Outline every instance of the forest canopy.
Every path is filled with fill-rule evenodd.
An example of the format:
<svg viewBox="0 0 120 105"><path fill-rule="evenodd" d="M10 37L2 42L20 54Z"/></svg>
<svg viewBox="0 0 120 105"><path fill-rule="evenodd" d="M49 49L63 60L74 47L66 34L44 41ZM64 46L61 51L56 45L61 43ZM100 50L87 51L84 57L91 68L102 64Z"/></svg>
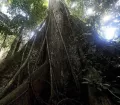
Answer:
<svg viewBox="0 0 120 105"><path fill-rule="evenodd" d="M101 38L102 38L109 41L113 40L115 41L119 41L119 34L118 36L119 30L119 7L120 1L118 0L104 0L106 1L98 0L62 0L62 2L66 3L66 4L69 9L71 13L72 16L73 14L76 18L77 17L87 24L88 26L92 25L92 28L95 28L99 34ZM1 0L1 4L0 2L1 8L1 12L3 12L5 16L6 13L6 18L10 17L9 18L9 22L10 26L12 23L12 29L15 29L20 27L24 22L24 26L27 27L35 26L40 24L40 23L47 15L48 0L35 0L37 1L31 0L20 0L22 1L16 0L9 0L3 1ZM111 32L109 32L108 31L109 30L111 30ZM106 35L109 34L111 33L111 35ZM105 30L107 30L106 31L102 31ZM115 33L116 35L113 34ZM7 22L6 24L8 24ZM9 27L8 25L7 27Z"/></svg>

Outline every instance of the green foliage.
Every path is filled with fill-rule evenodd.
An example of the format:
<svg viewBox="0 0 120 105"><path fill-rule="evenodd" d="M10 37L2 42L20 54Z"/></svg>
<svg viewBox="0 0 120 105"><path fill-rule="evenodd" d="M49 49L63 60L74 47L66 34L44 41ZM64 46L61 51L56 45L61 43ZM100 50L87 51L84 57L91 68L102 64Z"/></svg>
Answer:
<svg viewBox="0 0 120 105"><path fill-rule="evenodd" d="M6 33L0 33L0 62L5 58L7 54L10 49L11 45L13 42L15 38L15 35L7 35L6 37Z"/></svg>
<svg viewBox="0 0 120 105"><path fill-rule="evenodd" d="M73 15L81 19L82 21L83 19L84 11L84 7L83 0L65 0L66 3L70 11L71 15Z"/></svg>
<svg viewBox="0 0 120 105"><path fill-rule="evenodd" d="M11 5L10 13L13 14L17 14L22 11L26 16L24 17L29 21L26 21L26 23L28 26L32 26L38 24L44 19L46 15L46 11L47 7L45 4L44 6L45 2L44 0L12 0L10 1Z"/></svg>
<svg viewBox="0 0 120 105"><path fill-rule="evenodd" d="M13 34L18 33L18 27L20 27L23 23L24 21L25 23L25 19L22 15L18 15L16 16L11 20L10 21L9 17L1 12L0 13L0 32L8 35L13 35L11 34L15 33Z"/></svg>
<svg viewBox="0 0 120 105"><path fill-rule="evenodd" d="M10 27L11 26L10 24L10 20L7 15L6 15L1 12L0 13L0 32L7 34L10 34L8 35L12 34L12 30L11 32Z"/></svg>
<svg viewBox="0 0 120 105"><path fill-rule="evenodd" d="M4 46L1 46L4 40L5 36L5 34L0 33L0 47L5 48L9 48L15 37L14 35L9 36L8 34L4 44L2 45Z"/></svg>
<svg viewBox="0 0 120 105"><path fill-rule="evenodd" d="M27 29L32 28L41 23L41 22L46 16L46 12L48 4L47 0L7 0L9 1L4 1L0 2L0 5L2 9L2 5L8 6L10 7L8 11L10 15L6 15L8 14L4 13L4 11L0 12L0 42L1 50L2 52L7 50L7 52L10 48L12 43L15 38L16 35L20 35L23 29L25 28Z"/></svg>

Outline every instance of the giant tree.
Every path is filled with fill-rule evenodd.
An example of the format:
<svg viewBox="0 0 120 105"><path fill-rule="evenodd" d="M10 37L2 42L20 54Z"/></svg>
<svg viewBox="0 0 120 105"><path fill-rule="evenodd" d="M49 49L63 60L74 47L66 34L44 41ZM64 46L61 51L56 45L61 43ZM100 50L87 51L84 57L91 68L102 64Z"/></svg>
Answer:
<svg viewBox="0 0 120 105"><path fill-rule="evenodd" d="M0 96L1 99L0 102L1 105L17 105L15 104L24 105L32 105L47 104L56 105L63 104L70 105L74 104L77 105L81 104L86 105L114 105L107 95L102 91L96 90L102 88L102 80L101 76L88 58L85 53L86 50L85 47L89 48L88 43L85 42L86 36L83 36L83 34L86 30L83 22L78 19L71 16L67 7L62 1L56 0L49 0L49 6L48 15L43 23L40 25L39 30L36 29L34 35L25 45L19 52L17 52L11 57L3 61L1 65L0 74L0 82L2 89Z"/></svg>

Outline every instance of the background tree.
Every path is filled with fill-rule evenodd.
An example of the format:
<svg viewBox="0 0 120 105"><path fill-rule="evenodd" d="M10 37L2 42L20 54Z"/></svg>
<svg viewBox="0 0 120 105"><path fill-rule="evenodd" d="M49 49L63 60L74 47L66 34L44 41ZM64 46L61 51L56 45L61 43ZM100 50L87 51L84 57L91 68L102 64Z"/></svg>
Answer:
<svg viewBox="0 0 120 105"><path fill-rule="evenodd" d="M6 15L2 13L7 18L1 17L1 22L4 24L1 24L2 27L7 27L5 28L11 32L13 33L9 33L9 35L13 34L17 36L16 37L11 47L11 50L10 50L8 55L9 57L13 55L14 55L14 53L18 51L20 46L21 46L21 45L23 38L22 33L23 35L24 30L30 30L34 28L41 23L41 22L45 17L46 15L47 1L37 0L39 1L33 1L29 0L24 3L24 1L19 2L18 0L12 0L14 1L9 0L9 1L4 3L4 2L1 3L5 4L3 5L8 4L5 6L9 6L9 11L8 9L9 15L9 17ZM5 30L4 32L6 32ZM6 23L6 26L5 25Z"/></svg>

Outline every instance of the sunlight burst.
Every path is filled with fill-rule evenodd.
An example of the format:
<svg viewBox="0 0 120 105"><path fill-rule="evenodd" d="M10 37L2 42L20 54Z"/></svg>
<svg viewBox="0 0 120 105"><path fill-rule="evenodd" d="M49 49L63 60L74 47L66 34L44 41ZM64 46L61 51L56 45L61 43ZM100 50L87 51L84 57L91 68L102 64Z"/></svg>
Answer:
<svg viewBox="0 0 120 105"><path fill-rule="evenodd" d="M86 14L90 16L90 15L94 15L95 14L95 10L94 12L93 8L88 8L86 12Z"/></svg>
<svg viewBox="0 0 120 105"><path fill-rule="evenodd" d="M8 11L7 13L8 9L8 5L7 7L4 3L1 7L1 12L5 13L3 14L8 14Z"/></svg>
<svg viewBox="0 0 120 105"><path fill-rule="evenodd" d="M118 30L114 27L108 27L104 26L100 28L103 30L100 30L104 33L103 34L104 39L109 40L107 41L112 40L114 39L116 35L116 30Z"/></svg>
<svg viewBox="0 0 120 105"><path fill-rule="evenodd" d="M105 22L111 19L111 15L105 15L103 18L104 23Z"/></svg>

